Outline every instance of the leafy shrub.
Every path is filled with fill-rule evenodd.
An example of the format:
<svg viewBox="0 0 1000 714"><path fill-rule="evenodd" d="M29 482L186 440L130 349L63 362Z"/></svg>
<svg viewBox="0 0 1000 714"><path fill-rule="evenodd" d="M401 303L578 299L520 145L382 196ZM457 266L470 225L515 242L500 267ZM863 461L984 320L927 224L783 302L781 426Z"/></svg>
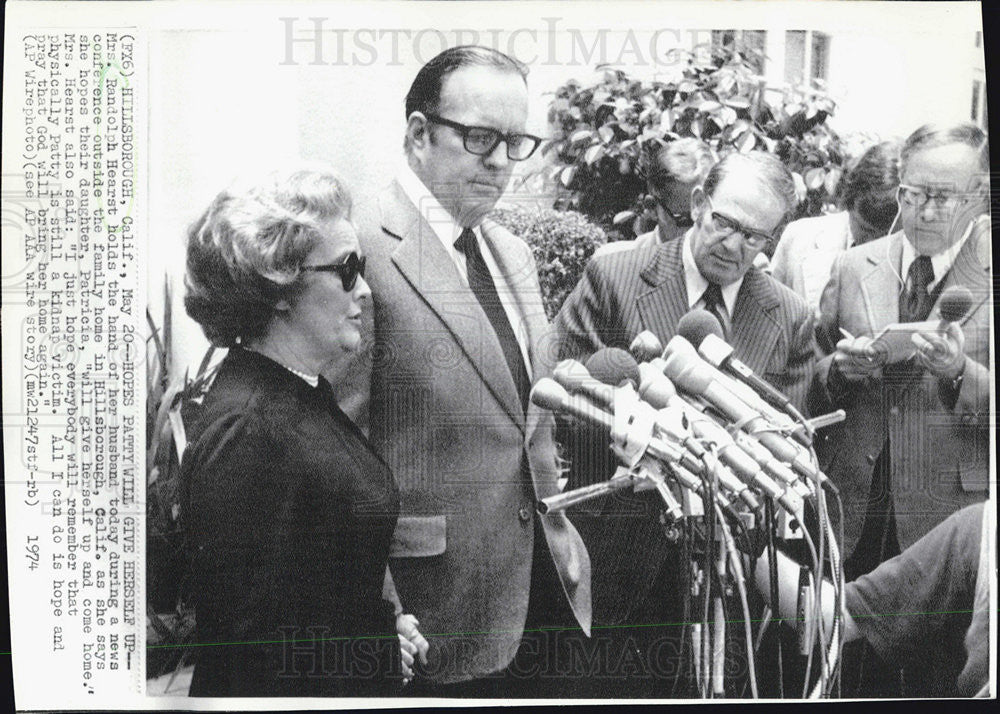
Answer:
<svg viewBox="0 0 1000 714"><path fill-rule="evenodd" d="M147 343L147 376L146 429L147 487L146 520L147 542L146 572L147 614L147 677L152 678L171 671L176 675L189 659L194 633L194 612L182 593L188 567L180 516L180 467L186 440L184 423L190 423L215 373L215 367L210 367L215 349L210 347L192 379L187 370L180 374L172 361L171 292L166 281L164 292L164 311L162 327L158 327L147 309L147 322L151 331Z"/></svg>
<svg viewBox="0 0 1000 714"><path fill-rule="evenodd" d="M674 139L687 136L703 139L720 158L730 151L764 150L778 155L793 174L801 202L793 218L820 214L826 204L832 203L845 161L840 139L826 123L836 104L820 86L770 90L746 58L755 59L755 50L738 44L713 48L709 55L675 51L687 59L674 81L641 81L621 70L604 66L600 81L585 87L573 79L555 90L548 117L554 136L541 148L552 160L549 176L563 191L555 207L579 210L604 227L612 238L632 237L640 226L632 226L644 210L645 181L640 170L641 152L653 152Z"/></svg>
<svg viewBox="0 0 1000 714"><path fill-rule="evenodd" d="M562 304L582 275L584 267L596 248L607 242L605 231L593 224L581 213L574 211L558 211L550 209L535 210L517 206L496 209L491 216L500 224L527 242L532 249L538 270L544 304L547 316L551 320L556 316Z"/></svg>

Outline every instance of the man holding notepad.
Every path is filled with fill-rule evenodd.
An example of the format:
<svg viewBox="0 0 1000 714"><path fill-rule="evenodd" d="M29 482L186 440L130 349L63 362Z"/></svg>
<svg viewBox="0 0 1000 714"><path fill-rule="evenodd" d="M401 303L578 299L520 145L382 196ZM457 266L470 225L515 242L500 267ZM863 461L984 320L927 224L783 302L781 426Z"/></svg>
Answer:
<svg viewBox="0 0 1000 714"><path fill-rule="evenodd" d="M848 419L823 446L827 473L836 480L845 498L844 549L859 575L910 545L955 510L986 497L989 468L989 309L990 283L987 139L975 125L950 127L923 126L908 138L901 153L901 183L898 193L900 231L846 252L836 262L822 297L818 341L830 353L818 363L813 397L848 411ZM947 303L961 292L969 309L963 317L948 313Z"/></svg>
<svg viewBox="0 0 1000 714"><path fill-rule="evenodd" d="M843 495L845 574L850 581L910 546L956 510L986 498L989 475L989 300L991 293L989 218L989 161L986 135L974 125L921 127L906 140L901 153L901 183L897 193L899 231L840 254L821 298L817 342L827 355L818 362L810 397L812 414L843 407L848 420L824 433L825 440L816 445L825 471ZM906 676L907 683L922 681Z"/></svg>

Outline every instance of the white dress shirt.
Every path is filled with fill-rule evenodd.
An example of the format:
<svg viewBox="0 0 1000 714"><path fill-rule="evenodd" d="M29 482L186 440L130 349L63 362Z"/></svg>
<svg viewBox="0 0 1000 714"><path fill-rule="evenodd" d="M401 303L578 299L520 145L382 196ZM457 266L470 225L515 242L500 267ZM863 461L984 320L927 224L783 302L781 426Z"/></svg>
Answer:
<svg viewBox="0 0 1000 714"><path fill-rule="evenodd" d="M464 228L456 223L451 215L428 189L404 160L397 174L397 181L406 195L431 227L454 264L461 282L468 288L467 260L464 253L456 248L455 244ZM525 324L511 286L501 272L489 242L485 240L481 228L477 226L472 228L485 262L492 278L505 313L517 339L528 378L532 380L532 372L528 349L529 343Z"/></svg>
<svg viewBox="0 0 1000 714"><path fill-rule="evenodd" d="M985 220L989 220L989 216L982 216L971 221L960 239L938 254L930 256L935 278L928 284L928 292L931 293L942 279L948 274L955 260L979 222ZM900 271L900 279L905 287L909 269L916 257L916 253L910 241L904 238L902 248L902 253Z"/></svg>
<svg viewBox="0 0 1000 714"><path fill-rule="evenodd" d="M710 282L700 273L693 256L692 242L694 229L690 229L683 237L682 260L689 309L705 308L703 295ZM742 275L738 280L724 286L720 286L724 304L723 317L726 323L724 327L728 335L732 333L732 319L738 294L744 278Z"/></svg>

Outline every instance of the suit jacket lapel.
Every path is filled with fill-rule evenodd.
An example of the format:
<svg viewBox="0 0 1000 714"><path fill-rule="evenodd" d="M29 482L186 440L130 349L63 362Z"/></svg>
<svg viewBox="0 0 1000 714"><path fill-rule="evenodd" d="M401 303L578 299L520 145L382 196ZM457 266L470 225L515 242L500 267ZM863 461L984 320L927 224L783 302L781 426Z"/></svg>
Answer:
<svg viewBox="0 0 1000 714"><path fill-rule="evenodd" d="M637 299L637 308L643 328L650 330L658 336L664 344L676 334L676 328L680 318L689 310L687 293L685 285L681 252L685 235L664 244L658 251L654 259L640 272L640 277L650 286L649 290L639 292Z"/></svg>
<svg viewBox="0 0 1000 714"><path fill-rule="evenodd" d="M862 296L866 309L869 334L875 334L888 324L898 322L900 294L903 286L899 274L901 265L903 232L897 232L888 240L885 255L869 255L870 269L860 280Z"/></svg>
<svg viewBox="0 0 1000 714"><path fill-rule="evenodd" d="M524 427L524 418L519 397L497 337L492 329L485 329L491 324L476 297L461 280L457 268L431 227L420 215L400 187L394 183L381 203L383 229L402 240L392 255L392 261L429 307L447 327L485 384L516 423Z"/></svg>
<svg viewBox="0 0 1000 714"><path fill-rule="evenodd" d="M732 343L737 355L752 369L760 375L766 372L782 329L781 325L770 312L781 304L766 276L755 268L751 268L746 274L738 293L732 321Z"/></svg>
<svg viewBox="0 0 1000 714"><path fill-rule="evenodd" d="M990 226L988 219L984 221L980 219L960 251L947 275L941 293L931 315L937 314L941 298L947 289L956 285L962 285L969 289L973 297L973 302L967 314L958 324L964 325L973 317L978 310L983 308L991 295L990 267L988 251L980 255L980 250L989 245L990 238L989 234ZM985 234L981 233L985 229Z"/></svg>
<svg viewBox="0 0 1000 714"><path fill-rule="evenodd" d="M544 344L549 337L549 323L545 313L535 262L529 259L530 253L502 249L505 242L518 240L509 231L493 221L487 219L481 226L485 240L507 284L511 288L526 334L528 357L530 361L531 378L533 383L550 373L552 367L545 360ZM529 405L526 422L526 437L530 439L545 412Z"/></svg>
<svg viewBox="0 0 1000 714"><path fill-rule="evenodd" d="M548 325L541 296L536 266L528 253L503 249L504 243L517 240L510 232L495 222L486 219L481 226L487 246L496 261L504 280L510 288L527 336L527 347L533 381L544 375L538 374L540 366L536 350Z"/></svg>

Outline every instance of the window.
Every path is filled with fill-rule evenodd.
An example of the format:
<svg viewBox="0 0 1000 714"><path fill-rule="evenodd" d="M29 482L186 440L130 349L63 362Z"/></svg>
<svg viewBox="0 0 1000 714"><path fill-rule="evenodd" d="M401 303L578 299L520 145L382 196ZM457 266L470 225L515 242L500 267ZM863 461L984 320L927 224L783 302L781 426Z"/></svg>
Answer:
<svg viewBox="0 0 1000 714"><path fill-rule="evenodd" d="M829 46L830 42L829 36L825 34L817 32L812 32L812 52L810 78L819 79L825 82L828 78Z"/></svg>
<svg viewBox="0 0 1000 714"><path fill-rule="evenodd" d="M793 85L800 85L815 78L827 82L829 69L830 39L828 34L812 31L790 30L785 32L785 81Z"/></svg>
<svg viewBox="0 0 1000 714"><path fill-rule="evenodd" d="M805 64L806 46L806 31L786 31L785 54L785 81L793 85L800 85L804 80L803 72Z"/></svg>

